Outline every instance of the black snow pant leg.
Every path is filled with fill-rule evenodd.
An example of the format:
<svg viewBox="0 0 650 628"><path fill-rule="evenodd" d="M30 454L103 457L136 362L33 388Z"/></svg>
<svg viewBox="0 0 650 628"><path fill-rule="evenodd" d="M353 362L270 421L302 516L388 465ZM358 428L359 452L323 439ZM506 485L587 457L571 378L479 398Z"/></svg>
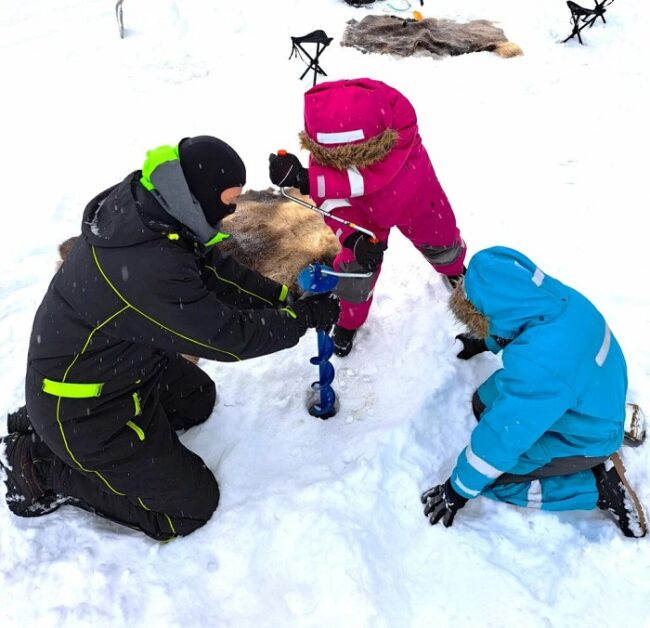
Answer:
<svg viewBox="0 0 650 628"><path fill-rule="evenodd" d="M209 418L214 408L216 401L216 387L211 378L199 367L180 356L170 356L170 361L163 371L160 387L160 401L174 430L183 430L203 422Z"/></svg>
<svg viewBox="0 0 650 628"><path fill-rule="evenodd" d="M481 419L481 416L485 409L486 409L486 405L482 402L478 394L478 391L475 391L472 397L472 411L478 423Z"/></svg>
<svg viewBox="0 0 650 628"><path fill-rule="evenodd" d="M546 464L525 474L519 475L506 473L498 477L494 485L529 482L545 478L575 474L585 470L592 469L605 461L609 456L588 457L586 456L567 456L569 457L556 458L551 460Z"/></svg>
<svg viewBox="0 0 650 628"><path fill-rule="evenodd" d="M216 509L219 501L219 488L213 474L199 457L181 444L160 403L149 425L144 440L134 443L133 453L127 457L108 461L99 468L86 472L58 459L54 465L52 484L55 492L71 498L71 504L126 526L140 530L156 540L166 540L191 533L206 523Z"/></svg>

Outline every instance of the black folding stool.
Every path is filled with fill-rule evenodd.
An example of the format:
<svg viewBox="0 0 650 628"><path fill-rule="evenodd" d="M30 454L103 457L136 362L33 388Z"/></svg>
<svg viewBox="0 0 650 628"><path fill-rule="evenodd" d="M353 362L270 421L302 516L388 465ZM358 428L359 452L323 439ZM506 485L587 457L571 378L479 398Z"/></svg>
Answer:
<svg viewBox="0 0 650 628"><path fill-rule="evenodd" d="M313 84L315 87L318 73L324 76L328 76L319 64L319 58L324 50L333 40L333 38L328 37L323 30L316 30L306 35L298 37L291 37L292 43L292 50L289 59L294 56L298 57L306 63L305 57L309 60L307 68L300 77L301 81L311 69L314 73ZM316 44L316 50L314 56L310 55L308 51L302 46L305 44Z"/></svg>
<svg viewBox="0 0 650 628"><path fill-rule="evenodd" d="M571 17L573 28L570 34L562 43L566 42L573 37L577 36L579 42L582 46L584 42L583 43L580 32L587 27L591 28L599 17L606 23L604 15L606 11L606 7L615 0L595 0L595 5L594 9L584 8L571 0L567 0L567 5L571 13Z"/></svg>

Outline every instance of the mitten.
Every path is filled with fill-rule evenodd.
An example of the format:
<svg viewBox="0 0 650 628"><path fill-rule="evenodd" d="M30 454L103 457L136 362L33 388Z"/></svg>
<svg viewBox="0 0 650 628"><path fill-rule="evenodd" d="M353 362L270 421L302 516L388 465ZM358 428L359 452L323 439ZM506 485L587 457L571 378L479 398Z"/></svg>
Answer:
<svg viewBox="0 0 650 628"><path fill-rule="evenodd" d="M308 170L303 167L297 157L290 153L285 153L281 154L269 154L269 175L271 180L275 185L283 187L295 187L299 189L302 194L309 194L309 185Z"/></svg>
<svg viewBox="0 0 650 628"><path fill-rule="evenodd" d="M356 260L363 268L369 271L375 271L382 263L384 250L387 250L387 244L383 242L379 241L374 242L372 238L366 234L357 232L349 236L344 242L344 246L352 250Z"/></svg>

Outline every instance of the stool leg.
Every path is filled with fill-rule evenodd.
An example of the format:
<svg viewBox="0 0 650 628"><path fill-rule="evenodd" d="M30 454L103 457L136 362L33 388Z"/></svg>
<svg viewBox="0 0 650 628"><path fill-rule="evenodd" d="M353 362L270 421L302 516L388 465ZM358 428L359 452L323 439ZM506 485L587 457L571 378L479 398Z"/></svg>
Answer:
<svg viewBox="0 0 650 628"><path fill-rule="evenodd" d="M577 36L580 44L583 45L584 45L582 40L581 37L580 32L582 29L578 27L578 22L576 18L575 28Z"/></svg>
<svg viewBox="0 0 650 628"><path fill-rule="evenodd" d="M314 61L314 67L313 86L315 86L317 81L317 76L319 68L318 61L319 56L321 51L320 50L320 43L317 43L316 51Z"/></svg>
<svg viewBox="0 0 650 628"><path fill-rule="evenodd" d="M300 79L301 81L312 68L312 64L310 63L307 67L307 68L300 77Z"/></svg>

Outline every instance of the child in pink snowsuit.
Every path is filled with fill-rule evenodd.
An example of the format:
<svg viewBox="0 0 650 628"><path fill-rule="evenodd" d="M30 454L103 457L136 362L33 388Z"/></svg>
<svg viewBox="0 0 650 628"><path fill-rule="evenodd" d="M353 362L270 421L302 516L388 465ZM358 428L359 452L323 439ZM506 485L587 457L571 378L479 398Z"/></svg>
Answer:
<svg viewBox="0 0 650 628"><path fill-rule="evenodd" d="M322 209L373 232L380 242L373 243L371 238L340 222L324 218L343 246L334 263L335 269L350 272L374 271L370 278L347 281L341 288L341 315L333 334L336 354L340 356L349 354L355 332L366 320L371 305L373 289L381 270L381 262L391 228L396 227L410 240L436 270L453 283L464 273L465 245L460 235L451 206L437 178L419 134L414 107L400 92L380 81L363 78L322 83L306 92L304 109L305 129L300 135L301 146L310 152L309 169L304 169L294 154L272 155L270 159L270 179L277 185L294 186L309 194Z"/></svg>

